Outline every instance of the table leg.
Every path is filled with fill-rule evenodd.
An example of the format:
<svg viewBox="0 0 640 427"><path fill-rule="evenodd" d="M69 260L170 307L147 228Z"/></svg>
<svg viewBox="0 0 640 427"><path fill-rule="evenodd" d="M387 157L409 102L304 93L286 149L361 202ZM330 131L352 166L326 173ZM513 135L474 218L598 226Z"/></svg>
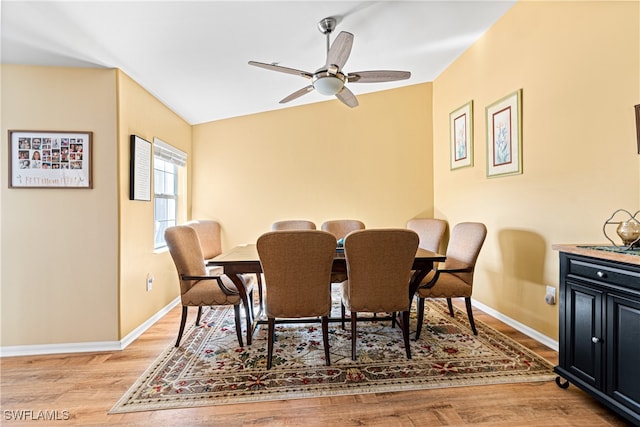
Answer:
<svg viewBox="0 0 640 427"><path fill-rule="evenodd" d="M425 265L422 269L414 270L410 283L409 290L409 310L413 302L413 299L421 282L433 268L433 264L432 261L429 265ZM418 331L420 330L420 326L418 326Z"/></svg>
<svg viewBox="0 0 640 427"><path fill-rule="evenodd" d="M430 265L426 265L421 269L415 270L410 281L409 290L409 294L410 302L412 302L416 292L421 282L426 276L433 268L433 263L430 263Z"/></svg>
<svg viewBox="0 0 640 427"><path fill-rule="evenodd" d="M252 345L253 323L251 313L251 308L253 304L253 301L250 302L243 282L241 278L236 274L231 274L227 273L228 277L232 280L239 292L242 301L245 308L246 326L246 335L247 345ZM251 306L248 304L252 304Z"/></svg>

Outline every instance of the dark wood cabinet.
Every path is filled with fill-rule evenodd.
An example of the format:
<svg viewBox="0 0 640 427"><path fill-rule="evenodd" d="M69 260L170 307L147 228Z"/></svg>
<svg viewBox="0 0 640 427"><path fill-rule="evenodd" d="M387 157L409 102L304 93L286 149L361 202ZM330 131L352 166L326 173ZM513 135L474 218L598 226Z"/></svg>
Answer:
<svg viewBox="0 0 640 427"><path fill-rule="evenodd" d="M554 368L560 377L556 380L559 386L566 387L571 383L577 386L635 424L640 426L640 265L631 264L560 252L559 365ZM564 383L561 377L569 381Z"/></svg>

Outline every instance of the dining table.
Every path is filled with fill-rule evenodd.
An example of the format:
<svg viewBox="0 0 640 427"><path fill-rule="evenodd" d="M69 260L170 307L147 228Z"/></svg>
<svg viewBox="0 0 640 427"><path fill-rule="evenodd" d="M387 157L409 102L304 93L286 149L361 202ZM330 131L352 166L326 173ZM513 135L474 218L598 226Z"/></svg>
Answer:
<svg viewBox="0 0 640 427"><path fill-rule="evenodd" d="M265 323L261 318L264 307L263 293L261 277L262 269L256 244L241 244L207 261L207 267L221 266L225 274L233 281L237 288L244 306L251 308L250 313L254 313L254 300L250 301L240 275L247 274L256 274L258 278L259 303L257 315L246 316L246 336L247 344L251 346L254 330L258 324ZM434 267L434 262L445 262L446 256L418 247L412 266L412 275L410 280L408 298L412 300L421 282ZM332 266L332 273L347 273L347 261L343 248L336 248ZM336 318L329 321L340 321L342 318Z"/></svg>

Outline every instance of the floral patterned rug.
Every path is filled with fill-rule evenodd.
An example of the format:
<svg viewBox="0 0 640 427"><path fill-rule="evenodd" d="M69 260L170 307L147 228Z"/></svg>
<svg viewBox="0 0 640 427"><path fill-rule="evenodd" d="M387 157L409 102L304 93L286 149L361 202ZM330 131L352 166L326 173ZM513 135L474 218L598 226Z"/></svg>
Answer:
<svg viewBox="0 0 640 427"><path fill-rule="evenodd" d="M411 340L412 360L406 359L401 330L390 327L390 321L358 322L357 361L351 361L351 343L349 322L342 331L340 323L330 323L331 366L325 365L320 324L277 324L272 370L266 370L267 332L266 324L257 328L252 346L238 347L231 308L214 308L204 311L201 324L186 331L180 347L166 349L109 412L116 413L299 398L506 383L548 381L556 377L549 362L477 319L478 336L472 335L466 314L456 308L456 318L449 317L446 301L426 300L423 331L418 341ZM333 315L339 316L339 308L334 305Z"/></svg>

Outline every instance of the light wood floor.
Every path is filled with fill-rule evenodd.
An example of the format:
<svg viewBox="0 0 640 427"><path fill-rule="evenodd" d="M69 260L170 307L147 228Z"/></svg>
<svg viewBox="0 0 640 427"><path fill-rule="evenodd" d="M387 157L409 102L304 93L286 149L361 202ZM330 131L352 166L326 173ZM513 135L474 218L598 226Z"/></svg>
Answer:
<svg viewBox="0 0 640 427"><path fill-rule="evenodd" d="M556 386L555 382L467 387L431 390L306 399L108 415L108 411L163 349L174 342L179 322L179 307L176 307L125 350L116 352L1 358L0 362L1 426L67 425L98 426L106 425L157 426L242 426L253 425L298 426L463 426L627 426L622 419L572 385L566 391ZM557 353L483 313L475 310L476 317L532 349L553 363L557 363ZM19 422L10 418L12 410L58 411L61 416L68 410L69 420L44 422L28 421ZM189 323L195 319L195 309L191 309Z"/></svg>

